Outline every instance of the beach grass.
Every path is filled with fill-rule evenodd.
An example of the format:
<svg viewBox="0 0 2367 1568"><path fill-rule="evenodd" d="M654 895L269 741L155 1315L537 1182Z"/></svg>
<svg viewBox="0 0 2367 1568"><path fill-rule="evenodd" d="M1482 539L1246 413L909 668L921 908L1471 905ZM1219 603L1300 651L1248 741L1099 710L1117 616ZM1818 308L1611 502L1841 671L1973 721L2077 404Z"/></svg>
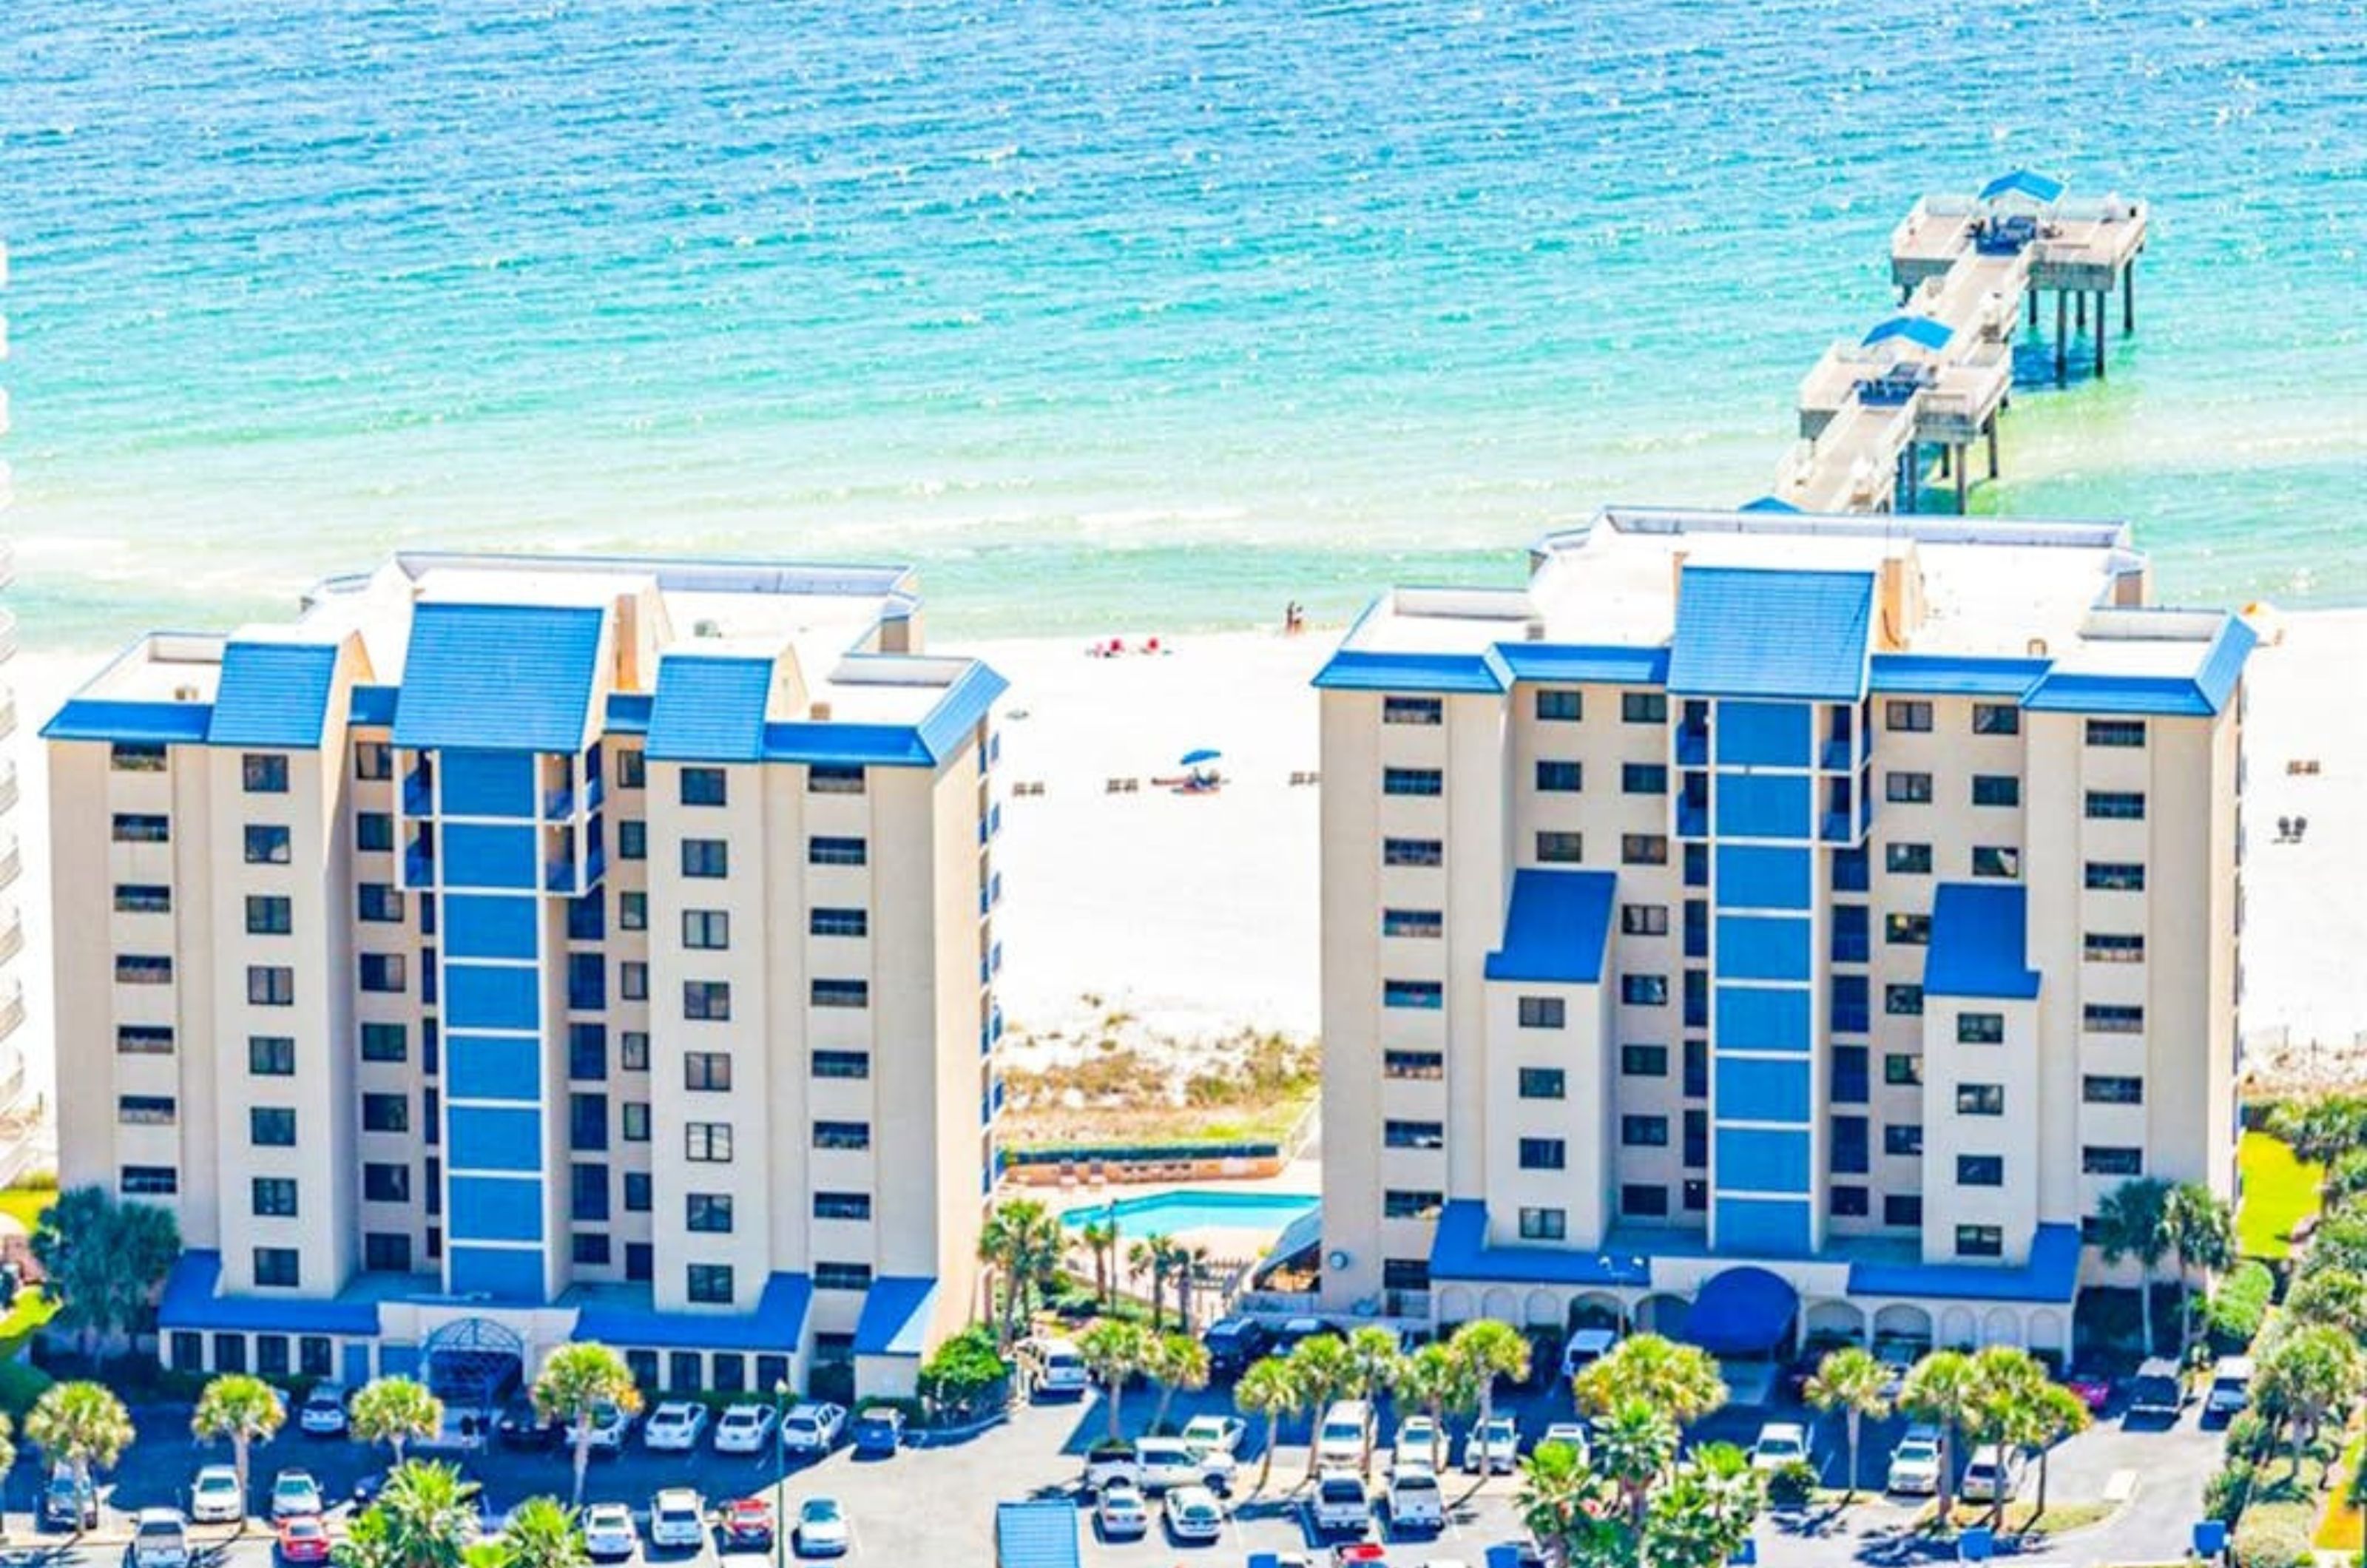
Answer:
<svg viewBox="0 0 2367 1568"><path fill-rule="evenodd" d="M2291 1248L2290 1235L2296 1224L2318 1212L2322 1168L2298 1160L2286 1144L2261 1131L2247 1131L2240 1141L2239 1156L2244 1198L2238 1219L2239 1251L2245 1256L2271 1259L2286 1258Z"/></svg>
<svg viewBox="0 0 2367 1568"><path fill-rule="evenodd" d="M36 1228L41 1216L57 1201L58 1193L54 1188L35 1189L14 1187L0 1190L0 1213L18 1222L28 1235Z"/></svg>
<svg viewBox="0 0 2367 1568"><path fill-rule="evenodd" d="M9 1311L0 1318L0 1360L15 1356L27 1341L56 1314L60 1305L39 1287L28 1287L20 1292Z"/></svg>

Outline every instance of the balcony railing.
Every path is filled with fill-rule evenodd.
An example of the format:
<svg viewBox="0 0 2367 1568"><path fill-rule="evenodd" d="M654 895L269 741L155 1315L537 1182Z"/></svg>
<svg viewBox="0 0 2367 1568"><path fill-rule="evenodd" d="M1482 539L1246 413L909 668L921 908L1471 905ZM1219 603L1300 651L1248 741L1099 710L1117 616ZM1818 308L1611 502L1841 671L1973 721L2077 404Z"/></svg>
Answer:
<svg viewBox="0 0 2367 1568"><path fill-rule="evenodd" d="M1853 767L1852 744L1848 738L1827 740L1822 747L1819 755L1819 766L1826 771L1848 773Z"/></svg>
<svg viewBox="0 0 2367 1568"><path fill-rule="evenodd" d="M402 793L402 809L405 815L422 817L430 815L432 810L432 788L425 769L414 769L403 778Z"/></svg>
<svg viewBox="0 0 2367 1568"><path fill-rule="evenodd" d="M1837 1032L1863 1033L1868 1032L1870 1021L1870 1009L1862 1005L1833 1008L1831 1015L1831 1029Z"/></svg>
<svg viewBox="0 0 2367 1568"><path fill-rule="evenodd" d="M1680 799L1675 807L1676 835L1681 838L1692 839L1704 838L1707 833L1707 811L1704 806L1690 803Z"/></svg>
<svg viewBox="0 0 2367 1568"><path fill-rule="evenodd" d="M13 761L0 760L0 812L10 810L17 805L19 795L17 766Z"/></svg>
<svg viewBox="0 0 2367 1568"><path fill-rule="evenodd" d="M12 907L0 911L0 963L6 963L20 953L24 946L24 931L21 917Z"/></svg>
<svg viewBox="0 0 2367 1568"><path fill-rule="evenodd" d="M427 887L434 886L436 872L433 850L415 840L405 852L403 859L405 886L414 888Z"/></svg>
<svg viewBox="0 0 2367 1568"><path fill-rule="evenodd" d="M17 836L12 833L0 833L0 890L12 886L21 874L22 862Z"/></svg>
<svg viewBox="0 0 2367 1568"><path fill-rule="evenodd" d="M1837 931L1831 936L1830 950L1831 962L1862 964L1870 962L1870 934L1863 932L1844 932Z"/></svg>
<svg viewBox="0 0 2367 1568"><path fill-rule="evenodd" d="M573 812L574 792L571 784L547 793L543 799L543 814L546 819L563 820L571 818Z"/></svg>
<svg viewBox="0 0 2367 1568"><path fill-rule="evenodd" d="M1847 844L1854 840L1854 827L1847 812L1827 812L1821 817L1820 836L1824 842Z"/></svg>
<svg viewBox="0 0 2367 1568"><path fill-rule="evenodd" d="M0 739L4 739L16 732L17 719L17 708L13 690L0 686Z"/></svg>
<svg viewBox="0 0 2367 1568"><path fill-rule="evenodd" d="M0 1041L8 1038L24 1023L26 1014L23 988L20 983L11 980L0 988Z"/></svg>
<svg viewBox="0 0 2367 1568"><path fill-rule="evenodd" d="M1676 732L1676 756L1680 765L1701 766L1706 763L1708 752L1708 738L1706 727L1681 726Z"/></svg>

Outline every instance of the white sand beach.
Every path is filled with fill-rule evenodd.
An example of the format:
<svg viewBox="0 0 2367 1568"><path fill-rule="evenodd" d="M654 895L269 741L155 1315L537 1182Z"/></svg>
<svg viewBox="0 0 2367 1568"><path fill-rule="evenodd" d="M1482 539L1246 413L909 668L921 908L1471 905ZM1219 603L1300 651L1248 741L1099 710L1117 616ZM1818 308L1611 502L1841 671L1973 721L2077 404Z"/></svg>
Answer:
<svg viewBox="0 0 2367 1568"><path fill-rule="evenodd" d="M1013 682L1002 714L1004 780L1043 784L1043 794L1006 798L999 862L1005 879L1003 1005L1014 1024L1035 1032L1073 1028L1121 1010L1162 1033L1190 1039L1246 1026L1312 1033L1318 1021L1317 788L1288 781L1319 766L1313 675L1339 634L1317 628L1296 639L1260 632L1181 637L1166 654L1089 658L1083 638L944 645L990 659ZM2367 662L2367 610L2289 614L2282 644L2259 650L2251 671L2244 1018L2253 1065L2327 1077L2359 1070L2367 1032L2367 706L2359 700ZM17 816L27 870L15 893L27 917L28 1059L38 1081L50 1075L45 784L34 730L99 660L28 653L10 667L22 716L17 742L24 797ZM1220 750L1223 789L1193 796L1157 787L1188 749ZM2307 818L2300 843L2278 843L2278 817ZM1140 779L1137 792L1108 794L1110 778ZM2295 759L2317 761L2316 774L2289 773Z"/></svg>

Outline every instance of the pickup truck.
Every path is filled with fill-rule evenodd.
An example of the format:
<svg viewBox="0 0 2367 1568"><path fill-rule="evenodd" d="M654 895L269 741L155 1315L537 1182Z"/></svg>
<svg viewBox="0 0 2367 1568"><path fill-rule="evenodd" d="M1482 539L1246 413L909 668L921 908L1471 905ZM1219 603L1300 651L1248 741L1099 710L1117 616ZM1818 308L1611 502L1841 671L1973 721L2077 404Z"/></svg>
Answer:
<svg viewBox="0 0 2367 1568"><path fill-rule="evenodd" d="M1114 1479L1128 1482L1149 1495L1175 1487L1199 1483L1220 1495L1229 1492L1237 1468L1230 1453L1222 1450L1200 1450L1180 1438L1144 1437L1127 1448L1099 1446L1089 1451L1084 1474L1085 1486L1096 1491Z"/></svg>

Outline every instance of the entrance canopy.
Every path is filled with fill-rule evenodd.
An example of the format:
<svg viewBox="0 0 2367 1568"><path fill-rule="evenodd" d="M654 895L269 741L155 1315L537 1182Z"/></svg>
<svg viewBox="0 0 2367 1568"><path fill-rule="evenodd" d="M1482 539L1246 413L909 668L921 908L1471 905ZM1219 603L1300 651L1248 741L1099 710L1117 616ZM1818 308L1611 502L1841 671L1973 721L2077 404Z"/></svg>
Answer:
<svg viewBox="0 0 2367 1568"><path fill-rule="evenodd" d="M526 1347L522 1338L504 1325L486 1318L472 1317L449 1322L428 1335L422 1347L426 1381L431 1391L451 1406L482 1408L498 1402L522 1377Z"/></svg>
<svg viewBox="0 0 2367 1568"><path fill-rule="evenodd" d="M1769 1269L1748 1266L1726 1269L1704 1283L1687 1312L1682 1337L1715 1356L1745 1356L1766 1353L1786 1339L1798 1307L1798 1294L1791 1284Z"/></svg>

